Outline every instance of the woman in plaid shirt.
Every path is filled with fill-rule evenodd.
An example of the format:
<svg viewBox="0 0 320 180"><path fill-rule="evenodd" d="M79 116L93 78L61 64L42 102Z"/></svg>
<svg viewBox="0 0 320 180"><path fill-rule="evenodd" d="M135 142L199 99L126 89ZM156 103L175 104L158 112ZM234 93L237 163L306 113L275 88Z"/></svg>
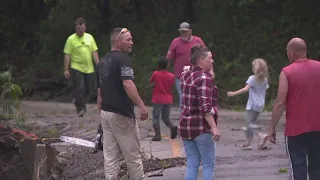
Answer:
<svg viewBox="0 0 320 180"><path fill-rule="evenodd" d="M220 140L220 134L217 125L217 111L216 107L218 102L218 90L215 85L212 77L209 72L213 69L213 61L212 54L208 48L200 46L196 46L191 49L191 61L194 65L188 70L184 72L181 76L182 102L182 110L178 129L184 144L187 160L187 170L185 180L196 180L198 175L198 170L200 165L200 161L202 162L203 170L203 180L213 179L215 158L215 141Z"/></svg>

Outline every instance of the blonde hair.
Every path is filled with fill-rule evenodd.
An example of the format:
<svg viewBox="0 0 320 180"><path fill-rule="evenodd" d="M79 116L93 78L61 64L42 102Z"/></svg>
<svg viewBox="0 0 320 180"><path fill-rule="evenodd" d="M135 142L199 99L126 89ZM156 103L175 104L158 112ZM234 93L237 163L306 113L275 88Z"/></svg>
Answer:
<svg viewBox="0 0 320 180"><path fill-rule="evenodd" d="M256 58L258 59L254 59L252 63L253 72L255 76L256 79L260 82L262 82L266 80L267 78L268 80L268 68L267 64L265 60L260 58Z"/></svg>

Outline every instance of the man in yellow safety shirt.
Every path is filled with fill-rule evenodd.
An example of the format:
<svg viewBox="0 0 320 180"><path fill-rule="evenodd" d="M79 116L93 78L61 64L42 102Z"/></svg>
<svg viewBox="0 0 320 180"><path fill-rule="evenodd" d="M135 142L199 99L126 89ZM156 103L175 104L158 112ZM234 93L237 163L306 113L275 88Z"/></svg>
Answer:
<svg viewBox="0 0 320 180"><path fill-rule="evenodd" d="M71 78L73 85L74 90L73 99L73 103L76 107L77 112L79 116L83 116L86 112L86 98L87 96L93 88L94 74L94 66L92 56L96 65L99 61L99 57L97 52L98 48L94 39L92 35L86 32L86 20L83 18L78 18L75 22L75 28L76 32L69 36L65 44L64 51L64 75L67 80Z"/></svg>

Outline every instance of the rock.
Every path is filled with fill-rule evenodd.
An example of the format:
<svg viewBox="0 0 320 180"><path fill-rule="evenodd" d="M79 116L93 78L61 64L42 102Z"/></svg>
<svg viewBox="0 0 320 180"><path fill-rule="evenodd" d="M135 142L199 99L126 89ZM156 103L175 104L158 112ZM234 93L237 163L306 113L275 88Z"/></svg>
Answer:
<svg viewBox="0 0 320 180"><path fill-rule="evenodd" d="M71 159L71 155L69 153L65 152L61 152L56 156L59 157L65 158L69 160Z"/></svg>
<svg viewBox="0 0 320 180"><path fill-rule="evenodd" d="M56 167L52 169L51 174L52 172L52 177L54 180L58 180L63 179L62 172L63 174L63 170L59 168Z"/></svg>
<svg viewBox="0 0 320 180"><path fill-rule="evenodd" d="M58 162L62 164L66 164L65 165L69 164L70 161L71 160L63 157L56 156L58 157L56 157Z"/></svg>

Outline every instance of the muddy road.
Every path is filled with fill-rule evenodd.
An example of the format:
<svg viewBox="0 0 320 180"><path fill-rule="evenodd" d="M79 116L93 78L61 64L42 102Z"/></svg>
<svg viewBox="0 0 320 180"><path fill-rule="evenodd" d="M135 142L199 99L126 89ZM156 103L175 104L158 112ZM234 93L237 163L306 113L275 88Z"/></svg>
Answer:
<svg viewBox="0 0 320 180"><path fill-rule="evenodd" d="M246 151L240 150L240 146L244 143L244 136L242 131L240 130L243 124L244 113L231 111L221 110L219 114L219 126L221 134L221 140L217 145L217 152L216 179L226 179L230 180L237 179L260 179L273 177L280 180L287 176L287 172L279 172L280 169L288 168L288 165L283 140L283 118L277 126L278 135L278 144L274 145L268 144L268 148L262 151L255 148L250 151ZM83 117L77 117L74 106L70 103L23 101L21 104L21 111L24 115L26 120L26 125L32 128L34 132L43 137L50 138L55 138L64 135L82 138L90 141L94 139L96 134L96 128L100 120L96 105L92 104L88 106L87 114ZM89 148L77 146L62 142L56 142L52 144L57 150L67 152L71 160L69 164L64 170L65 179L76 180L82 180L89 179L104 180L103 167L103 155L101 151L95 153ZM184 165L183 158L185 156L182 143L180 139L172 140L168 139L169 131L162 123L161 130L163 138L161 142L149 142L153 134L151 119L148 120L139 123L141 139L141 146L145 154L147 159L151 156L159 158L174 158L178 159L176 165ZM176 169L169 169L164 171L164 176L151 178L154 179L183 179L185 168L183 166ZM272 115L264 111L260 116L258 123L265 128ZM177 109L173 107L171 117L176 124L179 115ZM166 168L174 165L167 164L162 166ZM152 109L150 107L149 111L151 116ZM149 165L154 164L149 162Z"/></svg>

